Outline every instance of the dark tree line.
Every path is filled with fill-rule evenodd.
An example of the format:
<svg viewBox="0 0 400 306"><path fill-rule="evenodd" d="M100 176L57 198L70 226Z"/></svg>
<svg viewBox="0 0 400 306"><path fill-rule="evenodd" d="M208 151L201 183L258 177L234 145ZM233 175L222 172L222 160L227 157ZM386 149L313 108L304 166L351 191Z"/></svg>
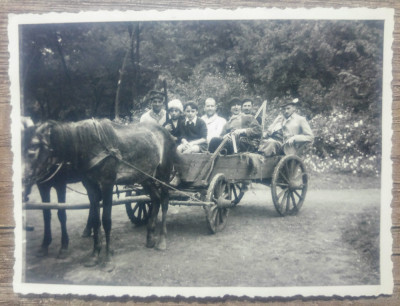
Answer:
<svg viewBox="0 0 400 306"><path fill-rule="evenodd" d="M200 106L207 97L214 97L220 103L220 114L228 115L227 102L233 97L251 97L258 104L267 99L269 120L275 115L277 102L284 97L298 97L302 104L301 111L310 119L320 115L330 115L340 112L349 112L354 115L346 120L360 120L370 123L370 129L380 126L382 85L383 37L383 21L339 21L298 20L274 21L257 20L253 21L189 21L58 24L21 26L20 60L21 66L20 72L23 113L37 120L55 119L60 120L77 120L93 117L138 117L147 105L146 95L150 89L160 88L160 80L167 79L169 96L198 102ZM379 142L379 134L374 136L373 142Z"/></svg>

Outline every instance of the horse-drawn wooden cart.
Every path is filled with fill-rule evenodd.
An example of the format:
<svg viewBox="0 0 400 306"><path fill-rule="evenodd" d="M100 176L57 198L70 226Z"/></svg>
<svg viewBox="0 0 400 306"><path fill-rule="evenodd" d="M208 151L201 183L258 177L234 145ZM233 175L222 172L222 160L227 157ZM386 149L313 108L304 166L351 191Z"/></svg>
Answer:
<svg viewBox="0 0 400 306"><path fill-rule="evenodd" d="M279 214L283 216L297 213L303 204L307 192L308 178L303 161L296 155L264 157L259 154L245 152L228 155L222 154L224 145L228 138L227 137L213 153L181 154L174 162L174 167L180 178L180 184L175 187L169 185L170 191L170 199L169 204L174 205L203 206L206 212L207 222L211 232L215 233L222 230L226 224L229 208L233 207L239 203L249 182L257 182L271 187L272 199L275 207ZM127 213L132 222L136 224L146 223L150 216L151 203L149 195L143 193L141 187L134 185L122 190L123 197L113 199L113 205L125 204ZM82 209L89 208L89 203L60 204L56 203L25 203L24 209ZM139 171L135 166L118 157L121 163L125 163L127 167L134 167ZM158 184L166 184L147 174Z"/></svg>
<svg viewBox="0 0 400 306"><path fill-rule="evenodd" d="M170 194L170 205L177 205L203 206L206 212L207 223L212 233L220 231L225 227L228 215L228 209L237 205L240 201L248 184L252 182L257 182L271 187L272 200L277 211L281 216L296 214L301 207L305 199L308 183L308 178L303 161L296 155L265 157L254 153L241 153L230 155L222 155L218 153L199 153L197 154L183 154L175 164L176 169L180 176L180 183ZM136 224L141 224L147 221L151 207L149 199L132 202L126 202L127 213L132 222ZM137 196L141 194L140 187L128 191L130 197L134 192Z"/></svg>
<svg viewBox="0 0 400 306"><path fill-rule="evenodd" d="M24 198L26 198L33 183L54 181L62 166L70 163L73 169L81 169L84 184L92 203L67 204L51 203L24 203L24 209L44 209L45 233L42 246L45 255L51 240L50 209L58 209L62 231L62 246L60 252L63 253L68 247L65 210L90 208L88 221L84 233L89 233L93 227L94 254L99 254L101 247L98 237L98 227L100 223L99 200L103 202L102 222L106 237L106 259L110 261L111 205L125 204L128 215L134 224L144 223L148 220L146 246L166 249L166 229L167 197L169 193L169 204L176 205L202 206L205 210L207 223L212 233L220 231L226 226L228 210L239 203L249 182L258 182L271 187L272 199L275 207L280 215L296 214L303 204L307 191L308 177L302 160L296 156L275 156L266 158L259 154L249 153L223 154L225 143L230 139L235 143L233 135L227 135L214 153L184 154L173 160L171 157L175 155L175 144L166 130L156 125L141 125L129 126L117 125L107 120L97 121L93 119L70 124L47 123L40 126L36 131L29 150L25 184ZM119 184L123 185L136 182L143 184L146 188L148 195L134 186L129 190L125 190L123 198L116 199L112 194L113 185ZM161 205L163 214L161 231L157 243L154 234L157 215ZM63 177L56 188L60 202L64 202L67 178ZM179 174L180 184L174 187L166 183L170 177L172 165ZM95 257L89 264L94 265L98 263ZM54 173L49 173L59 162ZM157 208L150 213L152 205Z"/></svg>

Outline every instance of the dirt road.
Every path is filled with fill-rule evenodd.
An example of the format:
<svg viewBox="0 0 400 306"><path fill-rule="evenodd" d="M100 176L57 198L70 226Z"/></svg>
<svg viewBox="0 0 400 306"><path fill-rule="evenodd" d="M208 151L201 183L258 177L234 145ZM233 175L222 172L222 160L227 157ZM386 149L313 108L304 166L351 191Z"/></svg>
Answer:
<svg viewBox="0 0 400 306"><path fill-rule="evenodd" d="M35 255L41 243L43 228L42 211L27 211L27 223L35 227L34 232L26 232L26 281L37 283L59 283L95 285L207 286L254 286L258 287L285 286L308 286L377 284L379 280L379 227L380 191L376 189L365 189L309 190L304 206L297 216L280 218L273 207L269 188L255 184L246 194L238 206L230 211L228 224L224 231L211 236L207 228L203 208L170 206L168 218L168 246L165 252L145 248L146 228L133 226L126 215L124 206L113 207L113 221L112 238L116 268L111 273L105 273L97 268L85 268L81 262L92 249L92 238L80 238L87 216L87 210L68 211L68 226L70 238L70 252L67 260L56 259L60 243L60 230L55 210L52 219L53 241L47 258L40 258ZM85 201L86 197L70 191L67 197L69 201ZM38 200L35 190L32 199Z"/></svg>

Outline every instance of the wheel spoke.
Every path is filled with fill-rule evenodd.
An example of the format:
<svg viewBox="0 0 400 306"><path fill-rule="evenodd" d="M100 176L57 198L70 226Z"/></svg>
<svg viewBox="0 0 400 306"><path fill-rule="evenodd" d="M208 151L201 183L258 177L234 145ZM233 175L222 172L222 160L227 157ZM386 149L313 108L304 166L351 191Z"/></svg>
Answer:
<svg viewBox="0 0 400 306"><path fill-rule="evenodd" d="M290 177L289 165L288 165L290 161L285 163L285 168L287 176Z"/></svg>
<svg viewBox="0 0 400 306"><path fill-rule="evenodd" d="M146 202L143 206L143 217L145 220L148 216L148 210L146 204Z"/></svg>
<svg viewBox="0 0 400 306"><path fill-rule="evenodd" d="M292 200L293 206L294 209L297 210L297 204L294 196L293 193L290 193L290 196Z"/></svg>
<svg viewBox="0 0 400 306"><path fill-rule="evenodd" d="M279 206L280 206L280 212L283 212L283 208L285 204L286 198L287 200L287 193L289 192L285 191L284 195Z"/></svg>
<svg viewBox="0 0 400 306"><path fill-rule="evenodd" d="M214 221L215 227L217 227L219 223L220 213L219 209L215 208L215 216Z"/></svg>
<svg viewBox="0 0 400 306"><path fill-rule="evenodd" d="M220 187L221 183L219 182L217 182L217 183L214 190L213 194L215 198L218 198L220 191Z"/></svg>
<svg viewBox="0 0 400 306"><path fill-rule="evenodd" d="M288 188L289 184L281 183L276 183L277 186Z"/></svg>
<svg viewBox="0 0 400 306"><path fill-rule="evenodd" d="M303 176L305 176L308 174L303 172L302 171L300 168L296 168L301 170L297 172L299 173L292 179L296 180Z"/></svg>
<svg viewBox="0 0 400 306"><path fill-rule="evenodd" d="M286 190L287 189L282 189L281 191L277 196L278 202L280 198L282 195L283 195Z"/></svg>
<svg viewBox="0 0 400 306"><path fill-rule="evenodd" d="M219 212L219 218L220 216L219 220L219 224L222 224L223 222L224 214L223 209L220 209Z"/></svg>
<svg viewBox="0 0 400 306"><path fill-rule="evenodd" d="M224 199L229 199L230 197L229 185L227 184L223 184L223 186L221 196L223 196Z"/></svg>
<svg viewBox="0 0 400 306"><path fill-rule="evenodd" d="M297 167L297 164L295 160L291 160L290 163L291 161L291 175L289 176L293 176Z"/></svg>
<svg viewBox="0 0 400 306"><path fill-rule="evenodd" d="M281 171L279 172L282 177L286 182L287 183L289 184L290 182L287 177L283 174L283 171Z"/></svg>
<svg viewBox="0 0 400 306"><path fill-rule="evenodd" d="M304 196L300 194L295 190L293 190L296 195L298 196L299 200L299 202L303 200L304 200Z"/></svg>
<svg viewBox="0 0 400 306"><path fill-rule="evenodd" d="M132 211L132 212L134 215L136 211L139 207L139 205L140 204L136 203Z"/></svg>
<svg viewBox="0 0 400 306"><path fill-rule="evenodd" d="M296 190L292 190L292 194L295 195L299 198L301 198L301 196Z"/></svg>
<svg viewBox="0 0 400 306"><path fill-rule="evenodd" d="M141 220L142 218L142 212L143 210L142 205L140 205L138 213L138 219Z"/></svg>
<svg viewBox="0 0 400 306"><path fill-rule="evenodd" d="M290 193L289 190L287 195L286 202L286 212L289 212L290 210L290 197L289 195Z"/></svg>
<svg viewBox="0 0 400 306"><path fill-rule="evenodd" d="M233 183L232 185L232 188L235 200L238 198L237 191L236 192L236 187Z"/></svg>

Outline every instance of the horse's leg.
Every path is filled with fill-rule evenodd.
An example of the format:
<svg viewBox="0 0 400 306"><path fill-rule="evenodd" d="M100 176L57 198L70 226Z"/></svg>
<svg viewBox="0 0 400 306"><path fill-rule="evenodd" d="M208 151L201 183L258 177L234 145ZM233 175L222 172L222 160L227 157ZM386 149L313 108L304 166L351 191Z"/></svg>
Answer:
<svg viewBox="0 0 400 306"><path fill-rule="evenodd" d="M146 245L149 249L154 247L156 243L155 236L155 231L157 218L160 207L160 197L155 186L150 183L149 184L145 184L143 185L144 189L148 192L151 200L152 206L151 215L148 221L147 226L147 238Z"/></svg>
<svg viewBox="0 0 400 306"><path fill-rule="evenodd" d="M67 231L67 227L66 223L67 221L66 210L64 209L59 209L57 213L61 228L61 247L59 251L58 258L63 259L67 257L67 252L69 243L69 239ZM65 203L66 201L66 183L62 182L59 182L55 187L57 194L59 204L60 203Z"/></svg>
<svg viewBox="0 0 400 306"><path fill-rule="evenodd" d="M89 212L87 222L85 227L82 233L81 237L90 237L92 233L91 215L90 211L89 210Z"/></svg>
<svg viewBox="0 0 400 306"><path fill-rule="evenodd" d="M115 267L112 261L111 241L110 237L112 224L112 220L111 216L112 212L112 202L113 188L113 184L103 184L102 188L103 202L103 208L102 221L106 239L106 256L103 269L108 272L111 272Z"/></svg>
<svg viewBox="0 0 400 306"><path fill-rule="evenodd" d="M90 215L89 219L93 227L93 240L94 244L93 247L93 251L89 259L85 262L85 266L89 267L94 266L98 264L98 259L101 248L102 247L101 234L99 236L99 230L101 223L100 221L99 202L101 198L101 192L99 187L95 183L84 180L82 182L85 187L87 191L90 203L90 209L89 213Z"/></svg>
<svg viewBox="0 0 400 306"><path fill-rule="evenodd" d="M47 256L48 254L48 248L52 241L51 224L51 210L49 209L43 209L44 231L44 235L41 247L37 253L37 256L41 257L43 256ZM50 202L50 191L51 187L48 185L38 185L39 192L43 203L46 203Z"/></svg>
<svg viewBox="0 0 400 306"><path fill-rule="evenodd" d="M157 249L162 250L166 250L167 245L166 242L167 228L166 224L168 207L169 199L169 193L167 188L162 187L161 190L161 195L162 215L162 226L160 236L160 238L157 245Z"/></svg>

